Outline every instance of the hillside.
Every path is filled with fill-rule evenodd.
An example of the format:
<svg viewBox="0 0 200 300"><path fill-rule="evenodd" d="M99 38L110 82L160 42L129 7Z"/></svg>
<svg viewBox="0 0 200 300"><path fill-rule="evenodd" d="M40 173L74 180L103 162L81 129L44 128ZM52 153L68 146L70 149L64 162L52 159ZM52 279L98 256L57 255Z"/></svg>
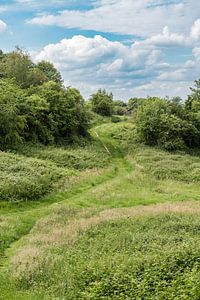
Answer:
<svg viewBox="0 0 200 300"><path fill-rule="evenodd" d="M94 300L105 299L200 299L199 279L200 265L199 255L200 245L199 229L200 213L199 173L200 157L179 152L173 154L160 149L136 144L130 138L129 134L134 131L134 124L127 122L107 123L96 126L89 130L93 139L84 145L63 147L43 146L34 147L29 145L17 151L0 153L0 175L1 179L0 192L1 198L0 215L0 292L0 299L90 299Z"/></svg>

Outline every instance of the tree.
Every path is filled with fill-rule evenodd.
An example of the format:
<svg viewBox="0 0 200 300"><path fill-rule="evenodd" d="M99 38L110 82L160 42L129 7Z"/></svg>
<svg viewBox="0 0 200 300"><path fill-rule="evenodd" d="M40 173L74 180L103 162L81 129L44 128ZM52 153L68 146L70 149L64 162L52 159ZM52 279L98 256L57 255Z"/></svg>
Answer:
<svg viewBox="0 0 200 300"><path fill-rule="evenodd" d="M131 98L129 99L127 109L130 114L136 111L140 105L142 105L143 102L147 100L148 99L133 97L135 98Z"/></svg>
<svg viewBox="0 0 200 300"><path fill-rule="evenodd" d="M168 100L157 98L150 98L142 104L138 109L136 120L137 132L139 140L143 142L148 145L155 146L159 146L168 150L183 149L187 147L194 147L198 145L200 140L200 134L198 129L195 125L194 121L188 116L182 106L177 109L177 104L172 102Z"/></svg>
<svg viewBox="0 0 200 300"><path fill-rule="evenodd" d="M84 100L79 91L73 88L66 89L60 86L60 84L50 81L41 86L38 91L39 96L45 99L49 105L49 111L51 123L47 123L47 126L50 126L54 139L55 143L64 143L71 142L79 136L86 136L89 123L88 115L86 109Z"/></svg>
<svg viewBox="0 0 200 300"><path fill-rule="evenodd" d="M27 88L33 85L39 85L45 82L46 78L43 72L34 65L28 54L19 48L16 48L16 50L10 53L5 54L1 60L0 61L0 68L2 71L1 77L5 78L14 79L15 79L16 83L22 88Z"/></svg>
<svg viewBox="0 0 200 300"><path fill-rule="evenodd" d="M112 93L109 94L104 90L99 89L97 93L93 94L90 99L92 106L92 110L98 114L102 115L103 116L111 116L113 112L114 105L113 101L113 97Z"/></svg>
<svg viewBox="0 0 200 300"><path fill-rule="evenodd" d="M50 114L49 103L43 98L36 94L34 94L30 96L27 96L25 100L21 105L21 110L26 118L26 125L27 123L26 129L24 133L24 137L26 141L30 141L39 142L46 144L50 143L54 141L54 139L52 131L53 124L52 115Z"/></svg>
<svg viewBox="0 0 200 300"><path fill-rule="evenodd" d="M127 114L127 103L123 102L125 101L118 100L116 101L114 101L114 112L116 115L120 115L122 116Z"/></svg>
<svg viewBox="0 0 200 300"><path fill-rule="evenodd" d="M54 66L52 63L46 61L42 61L37 64L37 68L43 72L45 74L47 81L53 81L61 85L62 85L63 82L62 77L60 73Z"/></svg>
<svg viewBox="0 0 200 300"><path fill-rule="evenodd" d="M26 126L26 120L25 116L21 113L20 108L20 102L25 100L25 95L23 91L14 83L10 80L2 80L1 78L0 83L0 149L2 150L7 148L11 148L17 145L22 142L23 138L23 134Z"/></svg>
<svg viewBox="0 0 200 300"><path fill-rule="evenodd" d="M192 95L188 95L188 97L185 103L185 106L188 111L192 111L195 112L200 111L200 79L194 82L194 87L191 87L190 89L192 93L190 94Z"/></svg>

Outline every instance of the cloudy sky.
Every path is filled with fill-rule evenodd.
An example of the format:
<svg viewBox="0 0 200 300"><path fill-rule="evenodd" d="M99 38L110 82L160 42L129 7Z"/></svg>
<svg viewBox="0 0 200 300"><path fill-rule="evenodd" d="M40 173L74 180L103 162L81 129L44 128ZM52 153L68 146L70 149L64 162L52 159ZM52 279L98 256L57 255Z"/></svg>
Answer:
<svg viewBox="0 0 200 300"><path fill-rule="evenodd" d="M16 45L24 47L28 50L35 61L45 59L53 62L61 72L66 84L78 87L86 98L99 88L105 88L109 91L113 91L116 99L127 99L131 97L152 95L163 96L174 96L179 95L185 99L194 80L200 77L200 1L196 0L68 0L0 0L0 48L5 51L13 50Z"/></svg>

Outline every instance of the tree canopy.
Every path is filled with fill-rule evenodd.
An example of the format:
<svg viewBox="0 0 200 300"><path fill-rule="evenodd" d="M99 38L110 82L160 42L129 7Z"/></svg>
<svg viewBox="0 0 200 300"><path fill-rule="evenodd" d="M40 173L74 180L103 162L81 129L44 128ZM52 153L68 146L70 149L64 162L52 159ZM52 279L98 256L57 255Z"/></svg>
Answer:
<svg viewBox="0 0 200 300"><path fill-rule="evenodd" d="M18 48L14 52L4 54L1 50L0 55L0 105L0 149L4 149L14 147L21 142L26 141L40 142L45 144L50 143L68 143L87 135L88 121L88 114L85 106L85 102L78 90L72 88L66 89L62 83L63 81L61 75L51 63L43 61L37 64L34 64L27 53Z"/></svg>

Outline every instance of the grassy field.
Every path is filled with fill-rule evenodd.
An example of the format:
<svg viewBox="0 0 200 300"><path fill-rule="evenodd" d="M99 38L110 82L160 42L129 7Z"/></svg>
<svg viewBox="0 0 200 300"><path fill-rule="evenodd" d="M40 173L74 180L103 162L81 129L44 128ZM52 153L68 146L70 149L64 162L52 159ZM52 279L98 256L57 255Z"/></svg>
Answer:
<svg viewBox="0 0 200 300"><path fill-rule="evenodd" d="M114 300L151 299L200 299L200 293L200 177L200 156L177 153L173 154L154 148L139 146L134 142L134 125L127 122L109 123L91 128L93 139L90 144L73 148L34 147L28 146L17 153L0 153L0 175L1 179L0 190L0 299L70 299Z"/></svg>

